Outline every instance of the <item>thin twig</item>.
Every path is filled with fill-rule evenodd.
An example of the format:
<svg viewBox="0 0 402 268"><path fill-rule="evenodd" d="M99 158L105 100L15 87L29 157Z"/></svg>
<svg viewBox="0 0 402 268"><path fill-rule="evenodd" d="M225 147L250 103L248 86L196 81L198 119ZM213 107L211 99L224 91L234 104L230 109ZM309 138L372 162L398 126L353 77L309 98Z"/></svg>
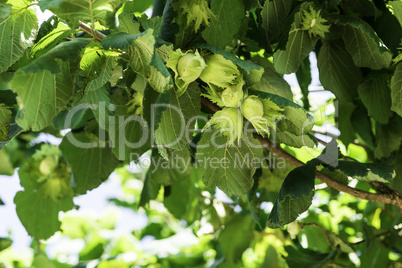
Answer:
<svg viewBox="0 0 402 268"><path fill-rule="evenodd" d="M88 25L80 21L79 24L79 30L83 31L89 34L95 38L95 39L100 40L104 40L102 39L106 38L106 35L94 29L93 29Z"/></svg>
<svg viewBox="0 0 402 268"><path fill-rule="evenodd" d="M37 255L41 255L42 254L41 243L40 239L36 239L37 246L36 244L37 248L36 249L37 251Z"/></svg>
<svg viewBox="0 0 402 268"><path fill-rule="evenodd" d="M328 143L316 137L315 137L318 142L323 145L326 146L328 145Z"/></svg>
<svg viewBox="0 0 402 268"><path fill-rule="evenodd" d="M372 240L382 236L388 235L390 232L390 230L388 230L384 232L378 234L373 237L372 237L368 240ZM353 243L349 243L349 245L354 246L358 245L365 242L367 240L363 239L361 240ZM398 231L402 229L402 228L397 226L393 228L394 231Z"/></svg>
<svg viewBox="0 0 402 268"><path fill-rule="evenodd" d="M385 194L383 193L372 193L350 187L333 179L326 175L316 170L316 178L337 190L343 192L347 193L358 198L367 200L372 201L383 204L390 204L395 206L402 215L402 199L398 192L389 188L390 192ZM256 138L264 147L277 156L282 158L291 164L296 167L304 166L305 164L281 148L274 145L267 139L256 133L254 133L254 138ZM213 112L217 112L221 109L207 99L202 97L201 104Z"/></svg>

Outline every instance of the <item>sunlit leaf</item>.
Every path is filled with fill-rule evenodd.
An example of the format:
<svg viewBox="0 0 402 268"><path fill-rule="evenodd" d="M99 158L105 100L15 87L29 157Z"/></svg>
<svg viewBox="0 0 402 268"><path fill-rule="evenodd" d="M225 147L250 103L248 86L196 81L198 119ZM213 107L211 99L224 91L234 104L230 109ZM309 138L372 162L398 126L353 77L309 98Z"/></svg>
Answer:
<svg viewBox="0 0 402 268"><path fill-rule="evenodd" d="M38 2L42 10L48 9L67 22L68 25L74 29L78 27L80 21L87 23L95 24L95 22L100 22L102 25L107 26L113 25L115 17L114 18L115 13L122 3L122 0L65 0L61 1L47 0L42 0Z"/></svg>
<svg viewBox="0 0 402 268"><path fill-rule="evenodd" d="M352 17L344 17L339 19L339 24L344 25L344 32L342 36L343 37L346 49L351 56L354 62L357 67L368 67L377 70L383 68L388 68L391 62L392 55L368 23L358 18Z"/></svg>
<svg viewBox="0 0 402 268"><path fill-rule="evenodd" d="M37 18L33 9L29 8L30 1L26 0L9 0L5 6L2 6L2 10L11 6L11 14L0 20L0 73L5 72L8 68L22 57L26 49L31 46L35 38L38 27Z"/></svg>
<svg viewBox="0 0 402 268"><path fill-rule="evenodd" d="M358 89L359 95L363 103L366 107L368 111L368 114L374 118L379 122L383 124L386 124L392 115L392 111L390 109L392 101L391 100L391 94L389 86L390 75L386 74L381 74L383 75L368 78L364 80L364 82L359 85Z"/></svg>
<svg viewBox="0 0 402 268"><path fill-rule="evenodd" d="M160 146L175 149L181 149L191 140L192 134L189 130L193 128L193 126L188 124L195 123L195 122L188 121L197 116L201 107L200 102L200 93L197 84L192 84L179 98L176 94L172 94L170 105L162 114L161 122L155 132L155 143Z"/></svg>
<svg viewBox="0 0 402 268"><path fill-rule="evenodd" d="M105 181L116 167L118 162L113 153L111 148L107 147L109 145L100 143L94 145L94 141L82 134L74 134L70 132L65 137L60 145L63 155L70 163L74 177L75 185L74 191L79 194L84 194L88 191L98 187L101 183Z"/></svg>
<svg viewBox="0 0 402 268"><path fill-rule="evenodd" d="M264 28L266 37L268 41L276 41L283 32L285 28L286 24L286 19L291 9L292 5L294 1L292 0L286 0L282 1L278 0L271 1L265 1L261 14L262 20L262 27Z"/></svg>
<svg viewBox="0 0 402 268"><path fill-rule="evenodd" d="M7 141L8 139L9 127L12 113L11 110L6 107L5 106L5 105L0 103L0 141Z"/></svg>
<svg viewBox="0 0 402 268"><path fill-rule="evenodd" d="M211 9L214 14L217 17L212 19L208 27L203 31L202 35L205 40L210 44L217 47L224 48L238 32L241 26L241 20L244 16L245 12L244 6L242 0L212 0L211 3Z"/></svg>
<svg viewBox="0 0 402 268"><path fill-rule="evenodd" d="M301 30L301 17L300 12L295 14L295 19L293 23L289 32L289 36L286 44L286 48L278 50L274 53L274 66L277 72L283 74L289 74L297 71L304 58L306 58L313 49L317 41L317 39L310 36L307 31Z"/></svg>
<svg viewBox="0 0 402 268"><path fill-rule="evenodd" d="M36 238L46 239L52 236L55 232L59 230L61 224L58 218L59 211L67 211L72 209L74 205L72 200L72 196L66 196L62 199L58 201L55 201L51 198L41 196L40 192L26 191L19 191L16 195L14 199L18 216L28 233L30 235Z"/></svg>
<svg viewBox="0 0 402 268"><path fill-rule="evenodd" d="M402 63L399 63L397 67L393 76L392 75L391 84L391 95L392 103L391 110L395 111L398 115L402 117ZM401 8L402 10L402 6L401 4Z"/></svg>
<svg viewBox="0 0 402 268"><path fill-rule="evenodd" d="M235 143L231 147L227 143L227 139L222 136L216 136L217 133L210 131L205 131L198 145L197 156L200 166L204 174L203 181L207 187L212 188L217 186L229 196L236 195L241 195L250 190L253 184L253 175L258 165L262 160L262 149L256 140L250 137L246 137L247 140L241 140L240 144Z"/></svg>
<svg viewBox="0 0 402 268"><path fill-rule="evenodd" d="M78 69L78 64L80 57L80 51L86 44L86 40L78 40L58 45L33 63L22 68L15 74L11 84L12 89L19 95L23 109L17 120L18 124L25 129L31 128L35 131L39 131L48 126L59 112L64 109L69 100L72 99L75 82L75 74Z"/></svg>
<svg viewBox="0 0 402 268"><path fill-rule="evenodd" d="M343 42L339 40L327 41L321 48L318 58L318 64L320 80L324 88L325 89L333 92L338 99L343 102L347 101L351 101L358 96L357 92L357 88L363 78L360 69L355 66L351 57L344 48Z"/></svg>

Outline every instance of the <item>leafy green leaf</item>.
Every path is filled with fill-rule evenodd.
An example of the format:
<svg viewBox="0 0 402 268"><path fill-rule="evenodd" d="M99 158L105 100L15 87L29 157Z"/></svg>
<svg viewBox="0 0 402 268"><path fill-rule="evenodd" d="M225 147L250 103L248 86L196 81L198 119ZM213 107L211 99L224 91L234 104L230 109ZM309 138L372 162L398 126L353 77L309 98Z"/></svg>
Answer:
<svg viewBox="0 0 402 268"><path fill-rule="evenodd" d="M147 31L134 35L123 33L117 33L102 40L102 44L105 49L113 48L128 49L130 56L130 66L134 72L141 74L156 91L163 92L172 88L173 82L169 72L160 57L155 52L155 48L154 48L156 40L153 34L153 29L148 29Z"/></svg>
<svg viewBox="0 0 402 268"><path fill-rule="evenodd" d="M300 12L295 14L295 20L291 27L285 50L277 50L274 54L274 66L277 72L283 74L288 74L296 72L302 62L309 54L315 46L317 39L310 36L307 31L301 30L301 17Z"/></svg>
<svg viewBox="0 0 402 268"><path fill-rule="evenodd" d="M202 32L202 37L210 44L218 47L223 48L231 42L231 41L239 31L242 23L240 18L244 18L245 10L244 5L242 0L212 0L211 3L211 11L215 14L216 18L212 19L209 26Z"/></svg>
<svg viewBox="0 0 402 268"><path fill-rule="evenodd" d="M312 81L311 72L310 62L309 57L306 57L302 62L297 72L296 73L297 80L299 84L303 97L302 96L303 105L304 109L308 110L310 109L310 105L308 96L309 94L309 90L308 88Z"/></svg>
<svg viewBox="0 0 402 268"><path fill-rule="evenodd" d="M111 96L112 102L116 106L115 115L116 120L111 121L107 129L109 133L111 141L113 145L113 152L119 160L128 161L132 161L137 159L145 152L151 148L153 142L150 132L153 127L153 130L160 121L161 109L157 109L151 104L164 104L170 100L170 91L160 94L153 90L151 87L147 86L144 93L143 106L143 116L133 115L128 109L129 96L125 95L123 91L119 91ZM152 121L155 125L151 126ZM152 120L150 118L154 116Z"/></svg>
<svg viewBox="0 0 402 268"><path fill-rule="evenodd" d="M12 163L10 157L5 150L0 150L0 160L2 164L0 167L0 173L1 175L5 175L12 176L14 173L14 168ZM1 201L0 204L1 206Z"/></svg>
<svg viewBox="0 0 402 268"><path fill-rule="evenodd" d="M0 18L1 20L5 19L11 14L12 10L12 5L10 4L6 4L0 3Z"/></svg>
<svg viewBox="0 0 402 268"><path fill-rule="evenodd" d="M57 7L65 0L39 0L38 4L42 11L43 12L47 9L53 7Z"/></svg>
<svg viewBox="0 0 402 268"><path fill-rule="evenodd" d="M328 253L319 253L308 249L300 248L296 249L295 247L291 246L286 246L285 249L288 254L285 258L289 268L303 268L320 267L333 257L337 251L334 250Z"/></svg>
<svg viewBox="0 0 402 268"><path fill-rule="evenodd" d="M106 50L111 49L128 49L134 40L146 33L143 33L133 34L122 32L118 32L108 36L104 39L101 42L102 45Z"/></svg>
<svg viewBox="0 0 402 268"><path fill-rule="evenodd" d="M294 1L292 0L286 0L282 1L278 0L274 0L272 1L265 1L261 14L262 20L262 27L264 28L266 37L269 43L277 41L279 37L284 31L287 23L286 19L288 16Z"/></svg>
<svg viewBox="0 0 402 268"><path fill-rule="evenodd" d="M253 184L253 174L261 162L263 157L261 145L254 138L250 137L241 140L240 144L235 144L228 146L226 137L218 136L211 131L205 131L202 136L197 148L197 158L202 170L204 174L203 181L207 187L212 188L217 186L229 196L236 195L241 195L250 190Z"/></svg>
<svg viewBox="0 0 402 268"><path fill-rule="evenodd" d="M171 94L171 101L169 106L162 114L161 120L155 132L155 143L159 146L174 149L182 149L191 139L192 135L191 130L194 125L188 125L189 121L199 114L201 108L200 93L197 85L193 83L189 87L179 98L176 94Z"/></svg>
<svg viewBox="0 0 402 268"><path fill-rule="evenodd" d="M355 109L356 108L354 104L347 102L339 102L336 107L337 116L335 119L338 124L338 129L339 129L341 133L339 137L341 141L345 144L346 147L351 143L354 141L355 137L354 125L352 123L352 114Z"/></svg>
<svg viewBox="0 0 402 268"><path fill-rule="evenodd" d="M102 129L106 129L111 115L112 115L111 108L112 101L111 101L109 96L110 88L110 83L108 83L112 75L113 70L117 65L117 57L113 55L106 55L101 51L95 47L94 49L89 49L89 52L86 52L81 61L81 67L87 74L90 79L85 88L83 97L80 102L80 104L88 104L94 113L99 125Z"/></svg>
<svg viewBox="0 0 402 268"><path fill-rule="evenodd" d="M33 58L37 58L48 52L48 50L53 48L59 43L67 37L69 37L72 33L71 29L67 26L62 23L58 23L57 28L54 29L49 33L43 37L34 45L30 51L30 57Z"/></svg>
<svg viewBox="0 0 402 268"><path fill-rule="evenodd" d="M316 139L310 134L299 134L297 135L289 131L278 128L278 130L275 134L273 142L276 143L276 142L283 143L290 146L298 148L300 148L304 146L310 147L311 148L318 144L317 143Z"/></svg>
<svg viewBox="0 0 402 268"><path fill-rule="evenodd" d="M87 107L91 109L95 116L100 128L104 129L108 129L109 121L112 115L111 108L113 107L109 96L110 88L110 84L106 84L98 88L90 90L86 90L83 97L80 102L80 104L87 105Z"/></svg>
<svg viewBox="0 0 402 268"><path fill-rule="evenodd" d="M357 91L358 86L362 80L362 74L359 68L355 66L351 57L345 49L342 41L338 40L325 42L321 48L318 58L318 64L320 80L324 88L334 93L337 98L342 102L351 101L358 96Z"/></svg>
<svg viewBox="0 0 402 268"><path fill-rule="evenodd" d="M40 192L28 191L18 191L14 199L14 203L16 204L16 209L18 217L30 236L41 239L46 239L52 236L55 232L59 230L61 224L58 218L59 211L67 211L72 209L74 205L72 198L74 196L65 196L62 200L56 201L51 198L45 197L40 194Z"/></svg>
<svg viewBox="0 0 402 268"><path fill-rule="evenodd" d="M265 92L277 95L285 98L291 101L293 100L293 96L290 85L279 75L273 70L269 68L265 68L265 70L259 82L253 85L252 87L253 89L258 91Z"/></svg>
<svg viewBox="0 0 402 268"><path fill-rule="evenodd" d="M390 262L390 260L387 256L389 255L390 249L382 246L381 241L377 239L372 239L374 240L369 241L366 246L362 249L361 266L362 267L375 267L384 265L385 266L389 266Z"/></svg>
<svg viewBox="0 0 402 268"><path fill-rule="evenodd" d="M124 4L123 11L123 12L128 13L140 12L141 13L145 11L152 6L152 0L142 0L140 1L128 1Z"/></svg>
<svg viewBox="0 0 402 268"><path fill-rule="evenodd" d="M16 121L19 125L25 129L32 128L33 131L38 131L48 126L59 112L64 109L66 105L73 95L75 83L75 74L77 70L80 55L80 51L86 44L86 40L78 40L60 44L36 61L18 70L11 82L12 89L19 95L23 109Z"/></svg>
<svg viewBox="0 0 402 268"><path fill-rule="evenodd" d="M328 145L321 155L315 159L309 162L314 165L322 164L326 167L331 171L339 170L340 171L347 176L354 178L360 181L367 181L365 182L377 181L387 183L391 182L395 174L395 167L390 165L375 163L363 163L348 161L338 160L339 156L337 144L334 138Z"/></svg>
<svg viewBox="0 0 402 268"><path fill-rule="evenodd" d="M402 117L402 63L399 63L391 80L391 95L392 103L391 110L395 111L398 115ZM402 4L401 6L401 13L402 11Z"/></svg>
<svg viewBox="0 0 402 268"><path fill-rule="evenodd" d="M242 255L245 250L249 247L250 241L252 238L253 232L251 232L253 225L252 218L248 216L238 214L232 216L229 221L225 225L225 229L219 234L218 241L222 246L224 254L226 258L227 267L238 267L241 263ZM234 232L238 235L233 236Z"/></svg>
<svg viewBox="0 0 402 268"><path fill-rule="evenodd" d="M202 173L200 169L197 169L192 172L190 176L187 176L180 181L171 186L171 190L170 195L164 198L164 204L167 209L178 219L183 219L190 224L199 218L200 208L201 207L200 200L196 197L200 189L196 186L196 182L202 177Z"/></svg>
<svg viewBox="0 0 402 268"><path fill-rule="evenodd" d="M3 142L0 141L0 149L2 149L11 139L22 131L22 128L15 123L11 123L9 126L10 131L9 132L7 136L8 138L8 140Z"/></svg>
<svg viewBox="0 0 402 268"><path fill-rule="evenodd" d="M56 267L46 256L42 255L36 255L32 263L32 268L56 268Z"/></svg>
<svg viewBox="0 0 402 268"><path fill-rule="evenodd" d="M12 107L17 104L16 98L17 96L12 90L8 89L6 90L0 90L0 95L1 103L8 107Z"/></svg>
<svg viewBox="0 0 402 268"><path fill-rule="evenodd" d="M399 149L402 142L402 118L395 116L391 118L391 119L387 125L382 125L380 130L378 134L378 140L374 151L374 155L377 159L386 158L390 157L391 154Z"/></svg>
<svg viewBox="0 0 402 268"><path fill-rule="evenodd" d="M56 1L52 1L52 3L47 3L42 0L41 2L44 2L41 7L42 9L46 8L48 9L67 22L67 23L71 28L75 29L79 26L79 21L92 23L90 24L95 26L95 22L99 22L103 25L109 27L113 25L115 17L115 13L122 3L122 0L70 0Z"/></svg>
<svg viewBox="0 0 402 268"><path fill-rule="evenodd" d="M151 179L147 176L146 176L141 194L140 200L138 206L141 207L145 207L145 205L149 203L150 200L156 199L160 190L161 186L161 184L159 184L150 180Z"/></svg>
<svg viewBox="0 0 402 268"><path fill-rule="evenodd" d="M267 226L271 228L279 228L286 224L294 221L299 215L310 207L314 193L314 184L316 167L308 165L296 168L288 174L282 186L268 220Z"/></svg>
<svg viewBox="0 0 402 268"><path fill-rule="evenodd" d="M173 44L175 43L176 34L178 33L180 29L177 23L172 22L176 19L177 14L172 5L176 0L167 0L166 3L163 13L163 16L161 25L161 29L159 37L166 42L169 42Z"/></svg>
<svg viewBox="0 0 402 268"><path fill-rule="evenodd" d="M382 11L377 8L373 0L356 0L352 1L348 1L347 4L351 6L353 10L359 12L362 16L366 17L367 16L372 16L376 17L376 18L382 14Z"/></svg>
<svg viewBox="0 0 402 268"><path fill-rule="evenodd" d="M22 57L26 49L31 46L35 38L38 27L37 18L33 9L29 8L30 1L26 0L10 0L3 9L7 7L11 4L11 14L0 21L0 73L5 72L8 68Z"/></svg>
<svg viewBox="0 0 402 268"><path fill-rule="evenodd" d="M185 149L178 151L170 152L166 155L168 159L164 159L155 149L153 152L151 159L151 164L148 171L147 175L150 180L158 184L171 185L181 181L184 179L188 179L192 172L192 165L191 160L190 153L186 147Z"/></svg>
<svg viewBox="0 0 402 268"><path fill-rule="evenodd" d="M392 7L395 18L396 17L402 27L402 3L398 1L389 1L388 4Z"/></svg>
<svg viewBox="0 0 402 268"><path fill-rule="evenodd" d="M11 110L1 103L0 104L0 141L7 141L8 139L9 127L11 120L12 113Z"/></svg>
<svg viewBox="0 0 402 268"><path fill-rule="evenodd" d="M111 77L113 69L116 67L117 63L116 61L117 61L116 57L112 56L106 56L102 68L98 69L97 72L96 77L88 82L85 89L86 92L91 91L97 90L103 86L108 82Z"/></svg>
<svg viewBox="0 0 402 268"><path fill-rule="evenodd" d="M79 39L75 39L68 42L61 43L52 49L44 55L30 64L20 69L27 74L34 73L47 70L54 74L60 73L64 66L61 62L66 62L75 63L80 60L81 56L81 51L87 44L89 40Z"/></svg>
<svg viewBox="0 0 402 268"><path fill-rule="evenodd" d="M148 18L144 13L141 17L137 18L141 25L145 30L149 29L153 29L154 35L159 37L162 20L162 19L163 18L159 17Z"/></svg>
<svg viewBox="0 0 402 268"><path fill-rule="evenodd" d="M79 194L84 194L88 191L98 187L101 183L105 181L117 166L118 162L111 149L105 144L99 143L91 147L84 146L89 145L95 141L87 137L84 133L76 134L69 132L64 138L60 146L64 156L70 163L76 186L73 190Z"/></svg>
<svg viewBox="0 0 402 268"><path fill-rule="evenodd" d="M132 35L139 34L140 32L140 23L134 22L134 15L131 13L122 13L118 15L119 23L119 28L120 32L124 32L129 34Z"/></svg>
<svg viewBox="0 0 402 268"><path fill-rule="evenodd" d="M11 239L7 238L0 237L0 251L1 251L8 248L9 247L10 247L13 241Z"/></svg>
<svg viewBox="0 0 402 268"><path fill-rule="evenodd" d="M392 55L368 23L358 18L352 17L340 17L337 23L344 26L344 31L342 36L345 44L346 49L351 56L354 62L357 67L367 67L376 70L389 67L392 59Z"/></svg>
<svg viewBox="0 0 402 268"><path fill-rule="evenodd" d="M361 104L360 103L353 112L352 114L351 121L354 130L359 138L368 146L373 149L375 145L372 124L371 119L368 115L368 112L366 108Z"/></svg>
<svg viewBox="0 0 402 268"><path fill-rule="evenodd" d="M131 58L130 67L136 72L144 76L148 81L148 82L156 91L161 92L167 91L173 87L173 81L169 72L162 60L156 52L155 54L154 44L155 46L155 40L152 29L148 29L146 34L134 40L134 45L131 49Z"/></svg>
<svg viewBox="0 0 402 268"><path fill-rule="evenodd" d="M278 126L279 131L289 131L297 135L307 134L312 128L314 124L314 120L304 109L300 109L289 106L284 106L285 110L283 112L285 118L279 121Z"/></svg>
<svg viewBox="0 0 402 268"><path fill-rule="evenodd" d="M392 115L392 111L390 109L392 103L389 85L390 76L387 74L383 74L381 75L367 78L359 85L358 89L359 95L364 105L367 107L368 113L371 116L379 122L383 124L386 124Z"/></svg>
<svg viewBox="0 0 402 268"><path fill-rule="evenodd" d="M395 176L395 167L393 166L375 163L362 163L346 161L341 161L341 159L335 169L339 170L348 176L356 179L360 181L367 181L365 182L377 181L387 183L391 182L393 177ZM332 169L329 167L330 171Z"/></svg>

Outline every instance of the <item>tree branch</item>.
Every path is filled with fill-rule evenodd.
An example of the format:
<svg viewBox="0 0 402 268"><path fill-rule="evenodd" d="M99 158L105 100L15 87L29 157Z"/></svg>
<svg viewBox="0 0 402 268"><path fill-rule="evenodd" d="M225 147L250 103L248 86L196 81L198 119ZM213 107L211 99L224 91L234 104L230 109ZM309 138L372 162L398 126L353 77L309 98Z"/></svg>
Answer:
<svg viewBox="0 0 402 268"><path fill-rule="evenodd" d="M372 201L383 204L390 204L395 206L402 215L402 199L398 192L387 187L389 191L385 194L386 193L372 193L350 187L335 180L324 174L319 171L316 171L316 178L337 190L343 192L347 193L358 198L367 200ZM284 159L288 162L296 167L304 166L305 164L281 148L274 145L267 139L256 133L254 133L254 138L256 138L261 144L263 146L275 155ZM202 97L201 100L201 105L215 113L221 109L207 99Z"/></svg>
<svg viewBox="0 0 402 268"><path fill-rule="evenodd" d="M94 29L93 29L88 25L80 21L79 22L79 30L83 31L89 34L95 38L95 39L100 40L104 40L102 39L106 38L106 35Z"/></svg>

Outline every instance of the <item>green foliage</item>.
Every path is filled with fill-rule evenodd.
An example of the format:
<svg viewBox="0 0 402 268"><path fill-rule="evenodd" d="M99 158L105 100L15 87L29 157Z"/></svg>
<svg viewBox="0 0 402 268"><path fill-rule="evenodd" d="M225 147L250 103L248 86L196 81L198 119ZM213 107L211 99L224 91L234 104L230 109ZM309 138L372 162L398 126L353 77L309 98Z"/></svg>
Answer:
<svg viewBox="0 0 402 268"><path fill-rule="evenodd" d="M120 6L122 1L120 0L107 1L103 0L94 0L96 1L88 0L81 1L77 0L64 0L60 1L48 0L42 0L38 2L42 10L48 9L54 13L59 17L65 21L68 25L74 29L79 25L79 21L86 22L90 22L93 26L97 21L106 26L110 26L114 24L114 17L115 13Z"/></svg>
<svg viewBox="0 0 402 268"><path fill-rule="evenodd" d="M84 194L89 190L91 190L97 187L108 178L111 173L117 166L118 162L111 149L107 147L84 148L77 146L77 143L86 144L93 144L94 140L84 134L78 134L68 133L72 135L66 135L60 146L64 156L70 163L75 184L74 191L78 194ZM91 163L104 163L101 165L89 164Z"/></svg>
<svg viewBox="0 0 402 268"><path fill-rule="evenodd" d="M391 93L392 105L391 109L395 112L400 116L402 116L402 79L401 75L402 71L402 65L398 64L397 68L391 80Z"/></svg>
<svg viewBox="0 0 402 268"><path fill-rule="evenodd" d="M12 112L6 107L5 107L3 103L0 107L0 123L1 121L0 130L0 141L4 141L8 140L9 126L11 119Z"/></svg>
<svg viewBox="0 0 402 268"><path fill-rule="evenodd" d="M30 258L17 254L9 237L0 237L0 267L184 267L400 267L402 252L400 238L402 175L402 65L401 60L402 6L400 1L382 1L204 0L130 1L80 0L0 1L0 174L12 175L17 168L22 189L14 197L17 215L27 232L34 240L31 246L36 252ZM82 213L74 203L77 196L86 195L107 181L111 173L120 193L108 200L115 206L148 218L142 226L135 226L136 220L123 218L129 232L119 230L121 223L115 210L96 217ZM49 254L52 242L58 239L83 244L72 253ZM318 77L323 89L312 93L310 87L315 78L314 54L317 56ZM302 94L290 86L285 75L296 73ZM53 11L52 16L43 20L38 9ZM321 105L317 108L317 96L327 95ZM2 206L9 206L6 194L0 201ZM324 142L331 136L336 136L331 143ZM321 133L329 125L329 133Z"/></svg>
<svg viewBox="0 0 402 268"><path fill-rule="evenodd" d="M244 6L242 0L212 0L211 3L211 9L215 17L211 19L209 27L204 30L201 36L210 44L217 47L223 48L231 42L231 41L239 31L242 25L242 20L246 19L244 18L245 11Z"/></svg>
<svg viewBox="0 0 402 268"><path fill-rule="evenodd" d="M217 186L229 196L234 195L241 195L250 190L253 184L253 177L255 169L259 167L259 163L257 161L261 159L261 148L258 148L258 142L253 139L246 141L242 138L239 144L228 145L226 137L216 137L212 131L205 131L199 143L200 148L197 152L197 156L204 173L203 182L209 187L213 187ZM214 139L212 144L210 139Z"/></svg>
<svg viewBox="0 0 402 268"><path fill-rule="evenodd" d="M284 225L294 221L299 215L310 207L314 193L314 189L315 167L311 166L303 166L305 167L294 168L286 177L279 192L268 221L268 226L272 228L282 227Z"/></svg>
<svg viewBox="0 0 402 268"><path fill-rule="evenodd" d="M340 40L336 40L332 41L326 41L322 47L318 56L318 67L320 71L320 80L324 87L334 93L334 94L341 102L352 101L357 95L357 88L362 79L362 74L360 69L355 66L342 41Z"/></svg>
<svg viewBox="0 0 402 268"><path fill-rule="evenodd" d="M29 7L30 1L22 0L11 1L11 0L1 6L0 7L2 18L0 24L0 73L4 72L24 55L25 50L32 45L32 43L35 38L38 27L37 18L34 11Z"/></svg>
<svg viewBox="0 0 402 268"><path fill-rule="evenodd" d="M297 71L304 58L306 58L313 49L316 43L317 39L314 37L310 36L309 32L303 31L302 18L300 12L297 12L294 16L294 21L291 26L289 33L288 39L286 44L286 48L278 50L274 53L274 66L277 72L283 74L289 74Z"/></svg>

